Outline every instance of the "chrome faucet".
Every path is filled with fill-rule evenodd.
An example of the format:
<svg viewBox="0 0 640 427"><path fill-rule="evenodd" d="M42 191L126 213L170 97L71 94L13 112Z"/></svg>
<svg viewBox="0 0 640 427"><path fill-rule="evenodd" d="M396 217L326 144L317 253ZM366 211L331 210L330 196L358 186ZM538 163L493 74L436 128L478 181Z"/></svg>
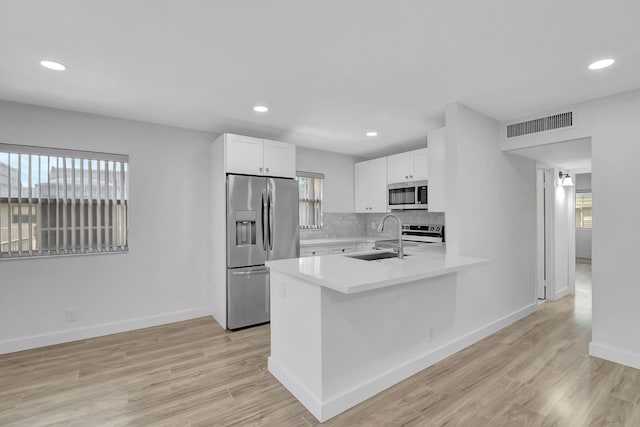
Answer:
<svg viewBox="0 0 640 427"><path fill-rule="evenodd" d="M393 214L388 214L383 217L378 228L378 232L383 232L384 228L385 221L390 217L395 218L398 224L398 246L397 251L399 260L404 258L404 254L402 236L402 224L400 218Z"/></svg>

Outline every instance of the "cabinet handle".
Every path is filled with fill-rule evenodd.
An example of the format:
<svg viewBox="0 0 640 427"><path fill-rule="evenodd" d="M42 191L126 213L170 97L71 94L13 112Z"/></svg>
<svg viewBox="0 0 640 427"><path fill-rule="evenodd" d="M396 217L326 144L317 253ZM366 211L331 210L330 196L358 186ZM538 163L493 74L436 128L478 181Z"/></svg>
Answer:
<svg viewBox="0 0 640 427"><path fill-rule="evenodd" d="M413 175L409 175L409 178L413 178ZM267 170L268 172L268 169Z"/></svg>
<svg viewBox="0 0 640 427"><path fill-rule="evenodd" d="M266 172L268 173L269 172L269 168L266 168Z"/></svg>
<svg viewBox="0 0 640 427"><path fill-rule="evenodd" d="M259 170L262 174L263 171L263 167L260 167Z"/></svg>
<svg viewBox="0 0 640 427"><path fill-rule="evenodd" d="M405 176L405 179L408 179L409 177L410 176Z"/></svg>

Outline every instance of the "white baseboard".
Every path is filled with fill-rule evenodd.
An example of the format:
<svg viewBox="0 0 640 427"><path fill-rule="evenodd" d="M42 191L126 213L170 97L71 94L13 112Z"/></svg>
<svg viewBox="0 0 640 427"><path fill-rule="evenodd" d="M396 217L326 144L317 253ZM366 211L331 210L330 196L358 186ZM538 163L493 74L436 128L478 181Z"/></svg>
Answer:
<svg viewBox="0 0 640 427"><path fill-rule="evenodd" d="M334 397L323 401L312 393L271 356L268 360L268 368L272 375L277 379L321 422L325 421L413 375L465 348L534 312L537 307L537 303L533 303L485 325L458 338L389 370Z"/></svg>
<svg viewBox="0 0 640 427"><path fill-rule="evenodd" d="M570 294L571 293L571 289L568 287L566 287L556 292L554 297L553 300L558 300Z"/></svg>
<svg viewBox="0 0 640 427"><path fill-rule="evenodd" d="M638 369L640 369L640 354L629 352L625 350L608 346L603 344L597 343L592 341L589 345L589 355L617 363Z"/></svg>
<svg viewBox="0 0 640 427"><path fill-rule="evenodd" d="M164 313L157 315L90 326L70 329L48 333L0 341L0 354L4 354L74 341L144 328L202 317L211 315L210 308L206 307L199 308L174 312Z"/></svg>
<svg viewBox="0 0 640 427"><path fill-rule="evenodd" d="M296 378L289 373L288 370L270 356L268 359L268 370L287 390L293 394L296 398L306 408L321 422L323 422L330 418L323 416L323 403L305 386Z"/></svg>

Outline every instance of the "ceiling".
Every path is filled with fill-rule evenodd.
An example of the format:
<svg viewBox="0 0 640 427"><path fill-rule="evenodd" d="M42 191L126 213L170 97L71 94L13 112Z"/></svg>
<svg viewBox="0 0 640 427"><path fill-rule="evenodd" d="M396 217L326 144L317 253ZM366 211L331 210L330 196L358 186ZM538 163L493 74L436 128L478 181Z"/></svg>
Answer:
<svg viewBox="0 0 640 427"><path fill-rule="evenodd" d="M227 131L292 141L300 145L364 156L425 144L427 129L443 126L445 104L458 101L500 120L508 120L567 104L640 88L640 25L640 2L625 0L598 1L570 0L401 1L340 0L307 1L115 0L96 2L81 0L0 0L0 99L43 105L215 132ZM589 62L609 56L618 60L612 68L595 72L586 69ZM69 68L63 72L51 72L38 65L41 59L57 60ZM253 112L253 105L266 104L271 110L263 115ZM372 129L380 134L372 139L363 134Z"/></svg>
<svg viewBox="0 0 640 427"><path fill-rule="evenodd" d="M573 140L536 146L522 149L510 150L509 153L523 156L544 162L552 166L577 171L584 172L591 171L591 138L582 138Z"/></svg>

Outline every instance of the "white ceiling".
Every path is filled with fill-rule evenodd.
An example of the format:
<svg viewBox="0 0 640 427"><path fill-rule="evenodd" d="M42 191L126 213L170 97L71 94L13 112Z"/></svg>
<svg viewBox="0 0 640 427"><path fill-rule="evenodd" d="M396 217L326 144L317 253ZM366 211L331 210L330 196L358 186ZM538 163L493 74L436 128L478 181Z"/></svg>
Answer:
<svg viewBox="0 0 640 427"><path fill-rule="evenodd" d="M510 150L509 153L523 156L541 161L550 165L570 170L577 170L581 172L591 171L591 138L582 138L573 140L513 150Z"/></svg>
<svg viewBox="0 0 640 427"><path fill-rule="evenodd" d="M113 0L98 2L82 0L0 0L0 99L31 103L216 132L229 131L296 142L300 145L360 155L364 155L425 144L426 130L443 125L445 104L458 101L498 119L507 120L566 104L640 88L640 2L625 0L562 0L406 1L338 0L309 1ZM618 61L612 68L591 73L586 67L591 61L612 56ZM66 72L51 72L38 65L41 59L57 60L69 66ZM270 113L259 115L251 110L256 103L270 106ZM378 130L378 138L366 138L365 131Z"/></svg>

